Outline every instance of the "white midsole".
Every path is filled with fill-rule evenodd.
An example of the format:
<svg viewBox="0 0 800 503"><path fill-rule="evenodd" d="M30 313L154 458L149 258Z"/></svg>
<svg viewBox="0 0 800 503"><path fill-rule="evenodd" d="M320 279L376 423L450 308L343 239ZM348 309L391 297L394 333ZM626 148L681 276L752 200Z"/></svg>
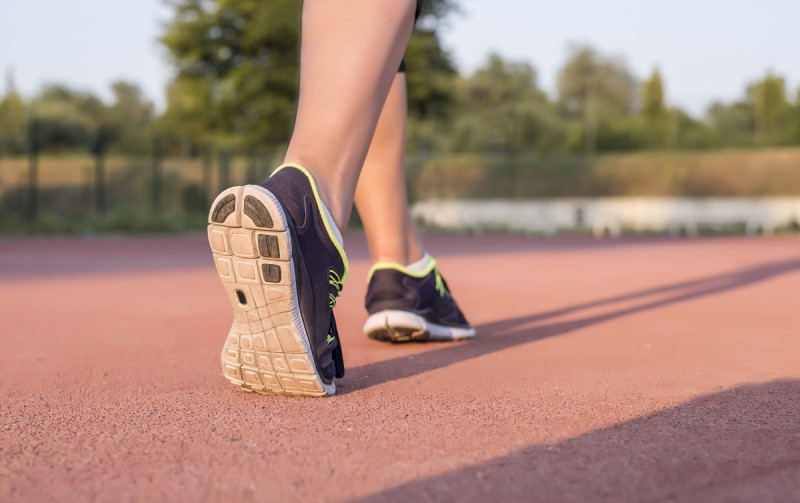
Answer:
<svg viewBox="0 0 800 503"><path fill-rule="evenodd" d="M429 322L420 316L406 311L394 310L384 310L369 316L363 328L364 333L368 334L376 331L398 329L412 330L420 334L427 333L422 339L446 341L474 338L476 332L474 328L464 328L450 327Z"/></svg>

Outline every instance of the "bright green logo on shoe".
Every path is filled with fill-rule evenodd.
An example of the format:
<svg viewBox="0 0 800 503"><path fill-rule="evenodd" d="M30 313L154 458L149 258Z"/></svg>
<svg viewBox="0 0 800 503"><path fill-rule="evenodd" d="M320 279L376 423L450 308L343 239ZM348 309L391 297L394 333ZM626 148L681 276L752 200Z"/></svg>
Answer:
<svg viewBox="0 0 800 503"><path fill-rule="evenodd" d="M328 333L326 340L326 341L328 345L332 344L335 340L335 338L333 335L329 334Z"/></svg>
<svg viewBox="0 0 800 503"><path fill-rule="evenodd" d="M439 293L441 297L450 296L450 293L445 283L437 268L435 271L435 290Z"/></svg>

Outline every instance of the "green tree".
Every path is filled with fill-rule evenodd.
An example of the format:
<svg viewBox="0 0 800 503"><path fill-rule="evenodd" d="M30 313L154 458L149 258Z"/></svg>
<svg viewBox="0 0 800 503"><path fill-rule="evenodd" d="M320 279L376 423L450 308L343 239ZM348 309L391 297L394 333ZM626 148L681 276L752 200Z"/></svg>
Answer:
<svg viewBox="0 0 800 503"><path fill-rule="evenodd" d="M10 71L7 75L6 92L4 97L0 102L0 156L21 154L24 150L25 146L25 139L27 116L26 106L22 98L18 93L14 83L13 76Z"/></svg>
<svg viewBox="0 0 800 503"><path fill-rule="evenodd" d="M630 148L638 143L637 130L630 117L634 110L637 96L636 81L633 75L622 60L606 56L587 46L575 46L570 49L568 60L558 75L559 104L567 117L580 119L583 123L582 128L584 148L589 154L598 150L611 150L621 148Z"/></svg>
<svg viewBox="0 0 800 503"><path fill-rule="evenodd" d="M200 121L206 134L224 143L257 146L286 141L291 131L297 88L297 68L299 53L300 2L293 0L215 0L176 0L171 3L174 14L161 38L168 51L176 71L177 89L192 96L181 104L195 107L191 114ZM184 116L188 112L184 110L174 116Z"/></svg>
<svg viewBox="0 0 800 503"><path fill-rule="evenodd" d="M174 80L167 85L166 96L167 105L165 112L156 120L155 129L168 145L174 146L181 157L187 157L197 153L201 144L208 140L203 114L201 97L203 93L202 89L192 90L192 85L201 87L202 84L186 80Z"/></svg>
<svg viewBox="0 0 800 503"><path fill-rule="evenodd" d="M733 147L746 147L753 146L756 130L754 113L752 105L744 100L731 103L714 102L707 110L707 121L711 128L716 139L715 143L720 146Z"/></svg>
<svg viewBox="0 0 800 503"><path fill-rule="evenodd" d="M459 95L461 112L455 122L454 145L455 150L481 152L492 151L515 155L525 152L550 152L560 150L565 142L565 130L554 106L537 85L536 72L530 64L504 61L498 54L489 55L488 61L461 85Z"/></svg>
<svg viewBox="0 0 800 503"><path fill-rule="evenodd" d="M780 143L781 131L780 132L781 122L786 119L786 113L789 108L789 103L786 96L785 79L768 72L763 79L750 85L748 89L748 100L752 107L754 116L754 122L759 143L764 144L771 144Z"/></svg>
<svg viewBox="0 0 800 503"><path fill-rule="evenodd" d="M443 49L438 33L434 30L418 29L412 37L406 52L407 71L406 76L410 117L419 119L434 118L446 118L452 113L454 102L454 89L458 75L453 63L451 55Z"/></svg>
<svg viewBox="0 0 800 503"><path fill-rule="evenodd" d="M454 0L427 0L423 3L423 7L419 21L418 26L425 27L430 27L430 25L439 26L442 20L447 18L454 13L460 13L461 9L458 3Z"/></svg>
<svg viewBox="0 0 800 503"><path fill-rule="evenodd" d="M791 105L787 113L787 122L786 131L787 143L791 145L800 145L800 88L797 89L794 101Z"/></svg>
<svg viewBox="0 0 800 503"><path fill-rule="evenodd" d="M111 84L114 101L106 110L105 117L101 126L106 129L111 143L117 150L128 153L141 153L146 152L150 145L147 136L147 132L154 116L154 105L144 95L139 86L133 83L122 81L118 81Z"/></svg>
<svg viewBox="0 0 800 503"><path fill-rule="evenodd" d="M300 16L301 2L292 0L171 0L173 16L160 39L167 49L176 72L174 92L189 93L187 100L172 96L168 105L181 107L178 111L167 109L168 122L190 120L193 126L182 129L181 138L187 138L186 131L195 129L199 125L205 138L237 146L260 147L286 142L292 130L298 87ZM450 104L449 89L455 72L449 54L442 49L438 33L438 26L444 17L456 11L456 3L452 0L434 0L426 3L420 22L420 34L412 41L407 57L409 72L409 98L412 114L423 117L433 114L446 113Z"/></svg>
<svg viewBox="0 0 800 503"><path fill-rule="evenodd" d="M63 85L53 84L45 87L42 92L31 101L29 115L37 120L38 140L43 149L54 150L82 150L90 148L97 130L104 122L106 111L106 105L96 96L87 92L75 90Z"/></svg>
<svg viewBox="0 0 800 503"><path fill-rule="evenodd" d="M717 147L721 144L720 137L714 129L708 122L696 119L686 112L678 108L671 108L668 113L669 146L673 148L690 149L707 149Z"/></svg>
<svg viewBox="0 0 800 503"><path fill-rule="evenodd" d="M636 103L636 79L621 59L606 56L587 46L575 46L570 48L568 60L559 72L557 83L560 103L568 113L578 116L584 115L584 111L593 99L603 102L623 113L632 113Z"/></svg>
<svg viewBox="0 0 800 503"><path fill-rule="evenodd" d="M409 111L412 118L447 118L453 112L454 92L458 75L451 54L444 49L441 42L440 30L444 20L454 13L460 12L457 4L451 0L433 0L425 2L413 36L410 40L405 56L407 64L407 80Z"/></svg>
<svg viewBox="0 0 800 503"><path fill-rule="evenodd" d="M664 88L662 78L658 69L655 69L650 78L642 84L641 113L646 125L648 145L652 148L662 148L666 145L667 135L667 110L664 99Z"/></svg>

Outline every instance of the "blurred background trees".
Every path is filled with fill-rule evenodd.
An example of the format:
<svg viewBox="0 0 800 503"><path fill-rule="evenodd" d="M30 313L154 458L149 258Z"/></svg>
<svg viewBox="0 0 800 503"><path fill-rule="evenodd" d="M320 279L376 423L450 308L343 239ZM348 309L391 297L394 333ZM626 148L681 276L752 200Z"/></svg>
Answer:
<svg viewBox="0 0 800 503"><path fill-rule="evenodd" d="M634 74L622 57L606 54L594 47L583 45L570 46L558 76L554 96L542 91L534 65L526 61L510 61L495 53L471 74L460 74L441 40L441 28L460 12L457 0L428 0L406 55L410 119L409 152L420 155L462 153L512 157L531 154L588 154L642 150L682 150L800 146L800 90L790 90L781 74L770 71L746 87L734 102L712 102L703 116L693 116L670 100L668 76L655 69L643 78ZM294 0L171 0L172 18L165 24L161 40L175 75L165 90L165 108L159 111L134 82L112 82L110 99L104 100L91 93L56 83L44 86L36 96L23 97L17 92L10 72L0 102L0 156L22 155L31 143L30 131L36 130L38 144L52 153L92 150L100 140L110 153L141 154L153 151L156 136L166 155L181 157L204 155L212 148L269 154L286 143L291 132L298 88L299 36L301 3Z"/></svg>
<svg viewBox="0 0 800 503"><path fill-rule="evenodd" d="M673 144L668 137L668 111L665 103L664 86L660 72L656 68L649 79L645 80L642 85L641 100L641 116L644 122L644 129L645 141L648 148L660 149Z"/></svg>
<svg viewBox="0 0 800 503"><path fill-rule="evenodd" d="M108 104L92 93L74 89L60 84L51 84L44 86L40 93L26 101L17 93L13 84L13 78L9 78L5 95L0 102L0 154L8 156L24 154L32 141L41 146L49 153L60 153L92 150L99 136L118 153L137 154L147 152L148 146L146 132L152 127L155 117L154 105L145 96L136 84L122 81L112 83L111 88L113 99ZM36 132L36 139L30 138L31 130Z"/></svg>
<svg viewBox="0 0 800 503"><path fill-rule="evenodd" d="M534 152L555 152L563 150L566 132L555 105L549 101L546 95L538 86L536 72L530 64L505 61L498 55L492 54L485 65L460 82L454 97L459 102L458 113L454 118L450 150L461 152L485 152L515 155Z"/></svg>
<svg viewBox="0 0 800 503"><path fill-rule="evenodd" d="M17 92L12 73L9 70L6 80L6 93L2 100L0 100L0 156L7 155L12 155L21 153L25 147L25 133L27 125L27 114L25 104L21 96Z"/></svg>
<svg viewBox="0 0 800 503"><path fill-rule="evenodd" d="M762 196L800 193L799 149L800 135L800 89L793 89L778 71L769 71L747 83L735 99L711 103L700 115L681 108L670 94L670 76L656 67L638 76L622 57L588 45L569 46L552 89L542 83L534 63L491 54L473 71L460 72L441 38L442 29L459 15L459 0L428 0L406 53L409 108L408 171L412 199L431 197L504 198L610 196ZM45 229L165 230L183 228L202 229L207 204L220 187L263 180L285 147L292 131L298 88L301 1L290 0L167 0L171 13L158 40L173 71L158 108L135 82L113 81L102 95L56 82L45 85L33 95L20 95L9 70L0 97L0 229Z"/></svg>
<svg viewBox="0 0 800 503"><path fill-rule="evenodd" d="M180 126L181 118L188 118L194 127L183 128L180 142L196 144L211 140L230 147L258 148L285 142L291 132L297 88L297 71L299 59L299 34L301 2L294 0L229 0L214 2L195 0L173 1L174 17L167 26L161 40L177 73L165 116Z"/></svg>

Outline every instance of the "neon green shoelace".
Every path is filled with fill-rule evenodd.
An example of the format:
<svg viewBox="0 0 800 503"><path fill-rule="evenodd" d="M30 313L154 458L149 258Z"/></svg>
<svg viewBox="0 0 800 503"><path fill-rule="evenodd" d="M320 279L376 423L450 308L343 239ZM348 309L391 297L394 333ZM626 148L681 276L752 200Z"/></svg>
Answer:
<svg viewBox="0 0 800 503"><path fill-rule="evenodd" d="M329 284L333 286L335 290L335 294L333 293L329 293L329 304L331 308L334 308L336 304L337 298L341 293L343 286L343 282L341 278L337 272L332 269L329 269Z"/></svg>

